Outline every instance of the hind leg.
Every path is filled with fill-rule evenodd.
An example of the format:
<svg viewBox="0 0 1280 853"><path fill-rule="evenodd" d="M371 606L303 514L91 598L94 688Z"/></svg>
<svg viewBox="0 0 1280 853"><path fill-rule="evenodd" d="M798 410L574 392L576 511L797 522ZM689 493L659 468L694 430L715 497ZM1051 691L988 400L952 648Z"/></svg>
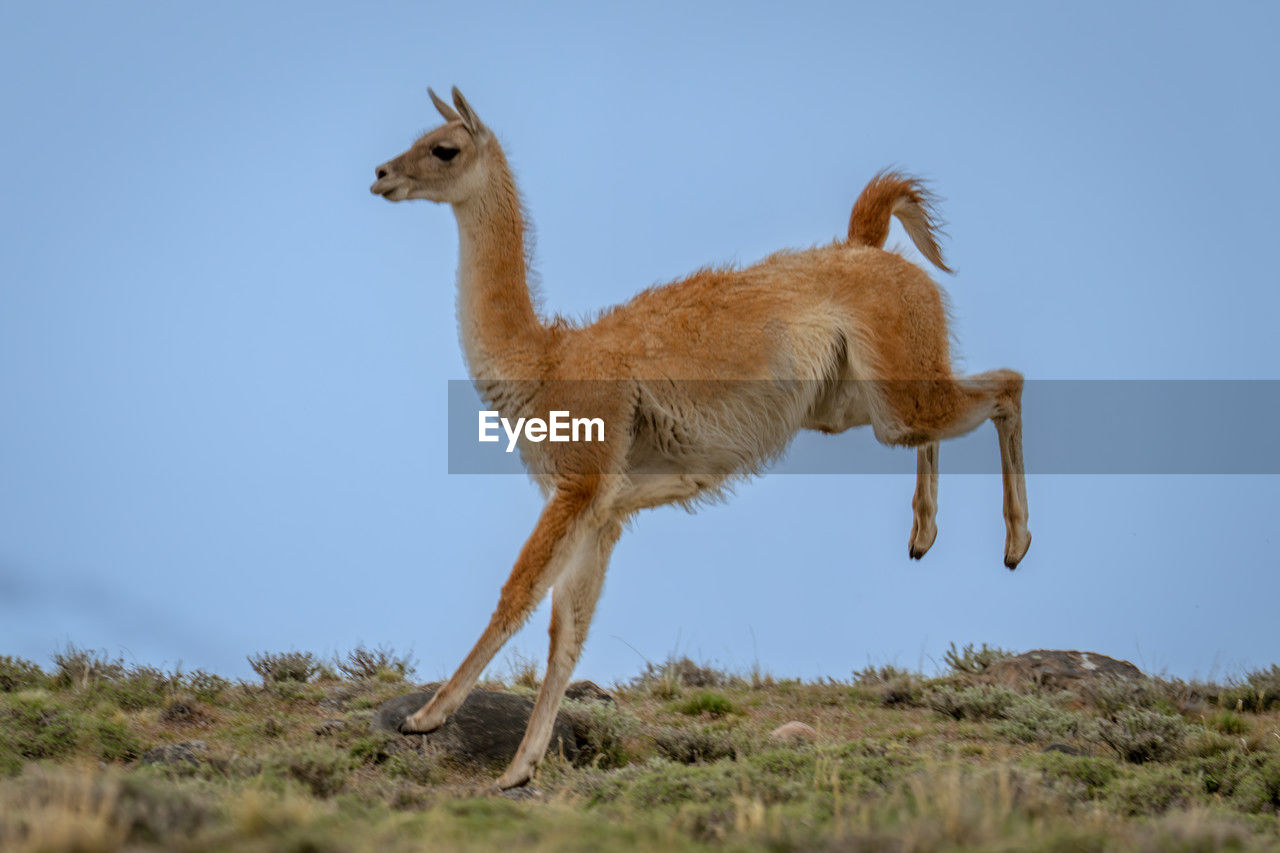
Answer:
<svg viewBox="0 0 1280 853"><path fill-rule="evenodd" d="M990 409L990 417L997 430L1001 456L1003 503L1003 512L1006 528L1004 563L1011 570L1017 567L1029 548L1032 537L1027 528L1028 515L1022 445L1021 397L1024 377L1012 370L997 370L961 379L959 384L976 406Z"/></svg>
<svg viewBox="0 0 1280 853"><path fill-rule="evenodd" d="M1021 377L1019 377L1017 392L1007 410L992 417L998 433L1001 455L1003 496L1003 509L1006 526L1006 541L1004 563L1010 570L1015 569L1027 552L1031 542L1031 535L1027 528L1028 513L1022 443L1021 404Z"/></svg>
<svg viewBox="0 0 1280 853"><path fill-rule="evenodd" d="M1011 570L1017 567L1029 548L1032 537L1027 528L1028 515L1022 447L1021 395L1024 378L1013 370L997 370L962 379L959 383L974 408L991 411L989 415L997 430L1001 455L1003 502L1003 512L1006 528L1004 563Z"/></svg>
<svg viewBox="0 0 1280 853"><path fill-rule="evenodd" d="M881 387L894 423L876 423L877 436L890 442L922 446L922 453L931 444L970 432L985 420L992 420L998 433L1001 455L1003 494L1003 512L1006 528L1004 564L1011 569L1016 567L1028 550L1032 538L1027 529L1027 506L1021 435L1021 407L1022 375L1010 370L997 370L960 379L886 383ZM925 459L918 459L917 500L927 489L927 482L922 482L921 468ZM932 521L932 513L916 510L916 518ZM925 510L933 506L930 493L924 502ZM913 557L917 538L913 529Z"/></svg>
<svg viewBox="0 0 1280 853"><path fill-rule="evenodd" d="M909 554L912 559L921 559L935 541L937 533L936 523L939 443L935 441L919 447L917 451L917 479L915 492L912 500L913 522L909 543Z"/></svg>

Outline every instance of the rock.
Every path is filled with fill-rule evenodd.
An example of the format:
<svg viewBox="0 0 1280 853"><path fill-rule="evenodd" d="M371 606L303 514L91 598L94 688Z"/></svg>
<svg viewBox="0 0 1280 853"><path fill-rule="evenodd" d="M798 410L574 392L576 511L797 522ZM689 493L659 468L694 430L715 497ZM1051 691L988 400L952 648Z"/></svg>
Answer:
<svg viewBox="0 0 1280 853"><path fill-rule="evenodd" d="M1090 652L1055 650L1035 650L992 662L982 674L987 679L1008 684L1027 682L1056 689L1069 689L1084 680L1100 677L1134 679L1143 677L1143 673L1132 663Z"/></svg>
<svg viewBox="0 0 1280 853"><path fill-rule="evenodd" d="M425 745L457 760L490 765L505 765L513 758L522 739L533 708L533 701L525 697L497 691L475 689L440 729L425 735L412 734L407 737L422 740ZM375 729L397 733L403 720L421 707L435 694L431 691L414 693L394 698L382 704L375 715L372 724ZM572 761L578 757L583 745L572 723L563 712L556 717L548 754L562 753Z"/></svg>
<svg viewBox="0 0 1280 853"><path fill-rule="evenodd" d="M201 762L201 757L207 749L207 745L202 739L173 744L161 745L147 750L139 759L139 765L150 765L157 764L170 766L186 764L197 768Z"/></svg>
<svg viewBox="0 0 1280 853"><path fill-rule="evenodd" d="M1068 744L1059 742L1055 742L1049 744L1040 751L1043 753L1051 753L1055 752L1075 756L1084 756L1089 755L1087 751L1078 747Z"/></svg>
<svg viewBox="0 0 1280 853"><path fill-rule="evenodd" d="M790 721L779 726L769 734L769 740L789 745L798 745L815 741L818 733L810 726L798 721Z"/></svg>
<svg viewBox="0 0 1280 853"><path fill-rule="evenodd" d="M570 684L566 690L565 698L581 702L601 702L609 704L616 704L616 699L611 693L589 680L580 680Z"/></svg>

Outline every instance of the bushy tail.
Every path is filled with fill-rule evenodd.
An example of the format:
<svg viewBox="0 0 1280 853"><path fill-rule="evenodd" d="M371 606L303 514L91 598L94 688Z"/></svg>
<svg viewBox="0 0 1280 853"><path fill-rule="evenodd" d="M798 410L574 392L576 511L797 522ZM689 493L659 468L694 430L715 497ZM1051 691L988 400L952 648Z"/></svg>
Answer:
<svg viewBox="0 0 1280 853"><path fill-rule="evenodd" d="M888 236L891 216L897 216L918 250L934 265L945 272L951 272L944 261L937 239L941 231L934 206L935 198L919 179L898 172L886 170L874 176L864 189L853 206L850 218L848 238L851 243L882 249Z"/></svg>

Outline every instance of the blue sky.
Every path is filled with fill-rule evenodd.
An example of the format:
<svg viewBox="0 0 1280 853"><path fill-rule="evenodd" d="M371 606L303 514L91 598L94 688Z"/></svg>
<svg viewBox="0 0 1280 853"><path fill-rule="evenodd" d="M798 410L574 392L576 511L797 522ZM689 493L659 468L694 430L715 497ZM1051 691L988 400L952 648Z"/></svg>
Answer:
<svg viewBox="0 0 1280 853"><path fill-rule="evenodd" d="M424 679L448 674L475 640L541 503L524 478L448 475L445 439L447 381L465 378L453 312L457 238L450 211L423 203L391 206L367 192L375 168L437 122L424 88L458 85L505 143L533 217L545 309L577 317L710 262L749 262L781 247L810 245L842 234L853 198L874 171L891 164L928 176L944 199L956 334L966 369L1012 366L1033 379L1280 379L1273 337L1280 295L1271 249L1277 233L1277 7L1272 4L1075 3L715 4L78 4L6 3L0 14L0 156L7 165L0 214L0 652L43 661L69 641L144 662L247 675L246 653L294 648L330 653L363 642L413 651ZM1172 675L1221 677L1280 660L1274 476L1033 475L1028 483L1033 549L1016 574L1003 569L998 477L948 474L943 445L938 542L921 564L907 560L911 477L768 475L694 516L672 509L642 515L618 547L579 673L608 682L672 652L781 675L842 677L870 662L932 667L949 641L1099 650ZM545 607L497 660L545 656ZM1272 436L1221 412L1223 443L1269 442ZM1027 445L1041 428L1027 412Z"/></svg>

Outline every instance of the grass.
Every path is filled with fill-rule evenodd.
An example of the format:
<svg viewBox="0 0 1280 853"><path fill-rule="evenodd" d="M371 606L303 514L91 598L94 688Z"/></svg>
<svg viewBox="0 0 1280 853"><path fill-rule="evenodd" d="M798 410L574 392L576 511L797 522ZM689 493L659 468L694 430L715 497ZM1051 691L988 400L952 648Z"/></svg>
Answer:
<svg viewBox="0 0 1280 853"><path fill-rule="evenodd" d="M1214 849L1263 850L1280 848L1280 706L1273 697L1275 666L1222 686L1165 681L1097 682L1066 692L985 683L982 672L1000 650L966 647L948 655L948 672L935 678L890 667L862 670L847 681L802 682L751 673L742 677L684 659L667 661L612 689L618 704L566 702L565 710L588 735L587 755L575 766L555 756L543 763L532 795L519 800L491 793L494 771L461 765L369 727L374 707L412 689L412 661L385 648L356 650L327 662L302 651L251 655L261 681L237 683L206 672L167 673L71 647L59 653L50 672L22 659L0 656L0 850L193 850L624 849L1115 850ZM816 742L784 745L769 740L771 729L795 719L818 731ZM505 688L527 695L537 686L537 669L518 661L505 680ZM157 746L183 759L157 762Z"/></svg>
<svg viewBox="0 0 1280 853"><path fill-rule="evenodd" d="M696 694L674 706L680 713L691 716L704 716L719 718L733 713L737 710L732 701L724 693L704 691Z"/></svg>

